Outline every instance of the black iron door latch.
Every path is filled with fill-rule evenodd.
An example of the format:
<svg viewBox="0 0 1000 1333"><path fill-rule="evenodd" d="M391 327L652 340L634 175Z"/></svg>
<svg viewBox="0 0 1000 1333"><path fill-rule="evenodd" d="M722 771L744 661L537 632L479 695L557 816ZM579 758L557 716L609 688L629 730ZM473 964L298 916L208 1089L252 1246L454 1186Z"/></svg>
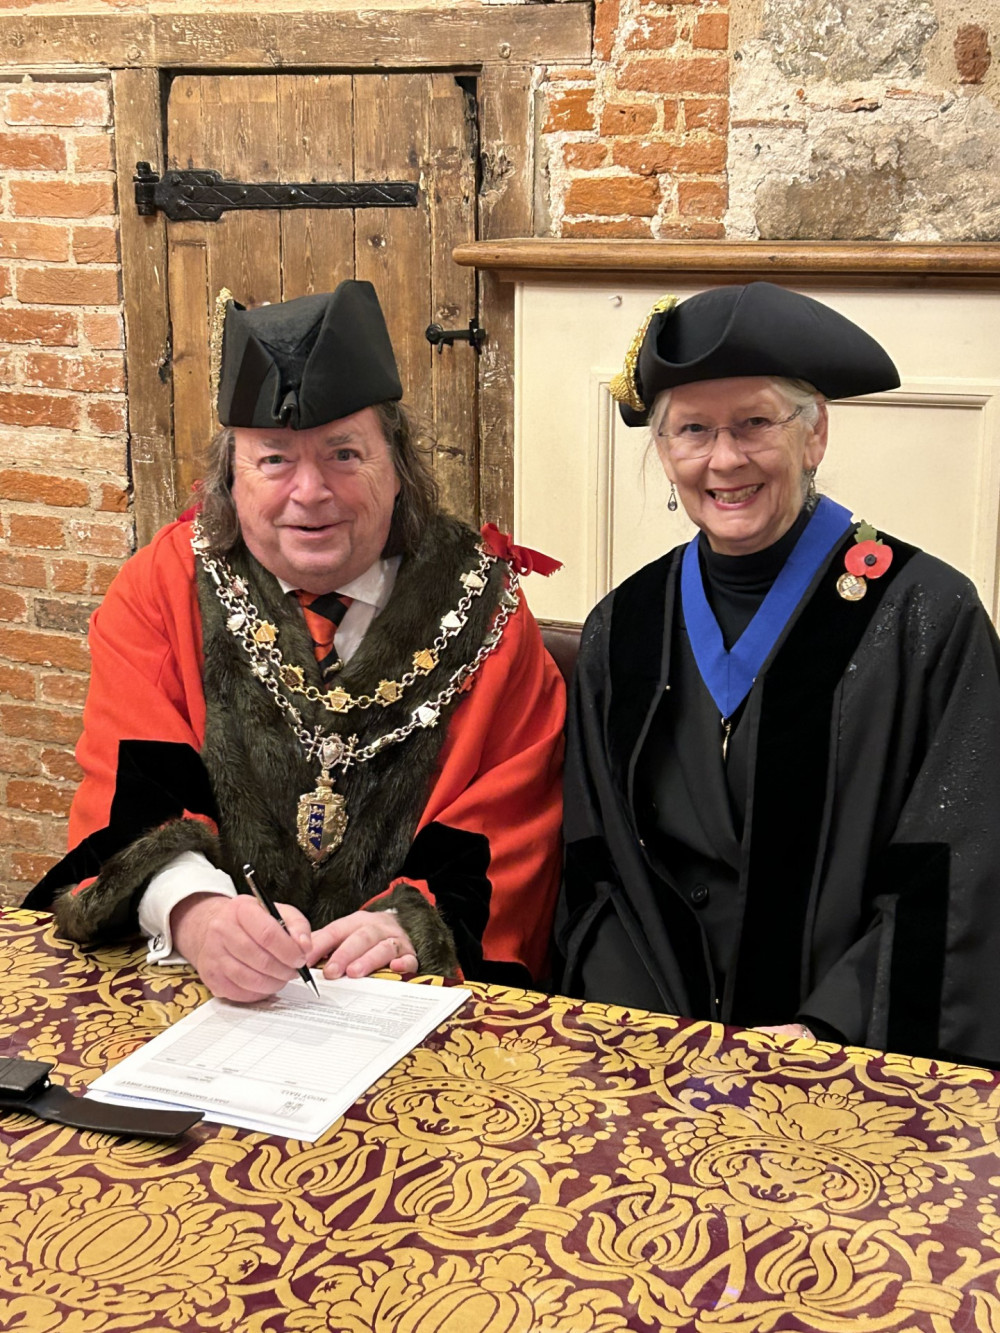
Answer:
<svg viewBox="0 0 1000 1333"><path fill-rule="evenodd" d="M487 331L479 326L475 317L470 320L467 328L447 330L437 323L431 323L425 331L425 336L428 342L437 347L438 353L442 353L444 346L451 346L457 341L465 341L470 343L478 354L487 338Z"/></svg>

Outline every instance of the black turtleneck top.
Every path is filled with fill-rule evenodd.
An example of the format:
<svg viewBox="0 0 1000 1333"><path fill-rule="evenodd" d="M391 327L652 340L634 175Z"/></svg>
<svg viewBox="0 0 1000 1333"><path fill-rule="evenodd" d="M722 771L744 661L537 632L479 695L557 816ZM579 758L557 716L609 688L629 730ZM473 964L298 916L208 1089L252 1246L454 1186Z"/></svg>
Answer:
<svg viewBox="0 0 1000 1333"><path fill-rule="evenodd" d="M777 577L811 517L810 511L804 507L790 529L775 543L760 551L734 556L713 552L704 533L699 536L699 558L706 595L720 628L726 649L730 650L749 624Z"/></svg>

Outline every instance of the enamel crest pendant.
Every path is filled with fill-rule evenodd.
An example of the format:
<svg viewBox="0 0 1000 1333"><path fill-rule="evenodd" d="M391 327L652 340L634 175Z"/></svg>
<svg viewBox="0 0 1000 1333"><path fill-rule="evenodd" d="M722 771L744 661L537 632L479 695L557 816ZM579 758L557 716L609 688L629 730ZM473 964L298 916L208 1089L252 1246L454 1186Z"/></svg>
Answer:
<svg viewBox="0 0 1000 1333"><path fill-rule="evenodd" d="M316 789L302 794L298 803L297 826L298 842L311 861L318 863L337 850L342 843L348 822L345 799L342 795L334 791L328 769L321 772Z"/></svg>

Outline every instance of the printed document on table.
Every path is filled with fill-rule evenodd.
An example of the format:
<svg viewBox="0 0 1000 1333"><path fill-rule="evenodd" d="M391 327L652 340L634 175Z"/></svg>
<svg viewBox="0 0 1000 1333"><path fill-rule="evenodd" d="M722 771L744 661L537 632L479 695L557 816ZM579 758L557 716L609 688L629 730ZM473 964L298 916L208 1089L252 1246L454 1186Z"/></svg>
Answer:
<svg viewBox="0 0 1000 1333"><path fill-rule="evenodd" d="M313 1142L384 1074L471 995L467 989L386 981L374 978L326 980L314 972L320 992L319 1000L297 979L269 1000L244 1005L214 997L93 1082L88 1092L99 1100L202 1109L207 1120Z"/></svg>

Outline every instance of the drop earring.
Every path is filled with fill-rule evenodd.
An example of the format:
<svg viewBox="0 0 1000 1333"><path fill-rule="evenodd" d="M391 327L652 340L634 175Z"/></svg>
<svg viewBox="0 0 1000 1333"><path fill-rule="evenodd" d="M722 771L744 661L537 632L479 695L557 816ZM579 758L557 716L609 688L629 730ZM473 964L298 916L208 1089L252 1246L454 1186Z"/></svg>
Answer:
<svg viewBox="0 0 1000 1333"><path fill-rule="evenodd" d="M671 482L670 494L667 503L667 509L671 512L675 512L678 508L678 501L675 483Z"/></svg>

